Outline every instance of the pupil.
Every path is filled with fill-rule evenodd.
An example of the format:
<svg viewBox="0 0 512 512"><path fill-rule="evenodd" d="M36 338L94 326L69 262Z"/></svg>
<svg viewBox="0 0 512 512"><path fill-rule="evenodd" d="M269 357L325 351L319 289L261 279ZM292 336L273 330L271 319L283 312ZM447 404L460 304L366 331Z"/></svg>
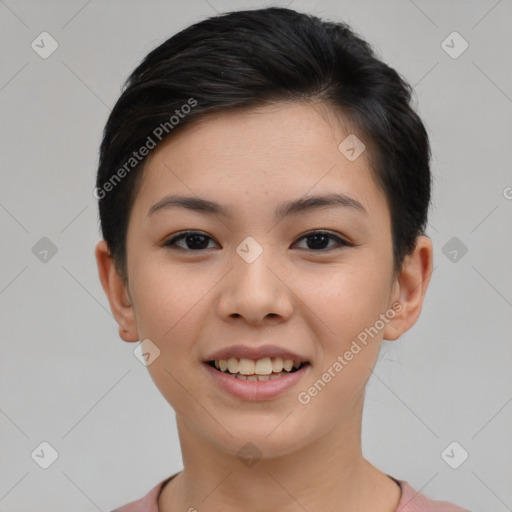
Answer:
<svg viewBox="0 0 512 512"><path fill-rule="evenodd" d="M321 243L327 241L328 243L328 238L329 237L324 234L314 234L316 235L311 235L308 239L312 239L314 240L313 244L307 244L312 248L318 249L325 248L325 243Z"/></svg>
<svg viewBox="0 0 512 512"><path fill-rule="evenodd" d="M186 237L188 247L192 249L201 249L207 247L208 244L207 239L208 238L203 235L199 234L191 234ZM194 240L193 241L190 245L189 242L190 240ZM189 246L191 245L192 247Z"/></svg>

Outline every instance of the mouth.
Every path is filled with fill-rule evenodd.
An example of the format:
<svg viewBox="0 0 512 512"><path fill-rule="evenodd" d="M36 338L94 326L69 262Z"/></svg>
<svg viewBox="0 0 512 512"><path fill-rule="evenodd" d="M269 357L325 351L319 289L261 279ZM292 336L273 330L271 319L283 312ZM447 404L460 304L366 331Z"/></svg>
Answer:
<svg viewBox="0 0 512 512"><path fill-rule="evenodd" d="M307 361L301 361L289 359L267 357L262 359L256 360L232 358L206 361L204 362L217 371L235 379L247 381L264 381L280 379L298 371L311 364Z"/></svg>

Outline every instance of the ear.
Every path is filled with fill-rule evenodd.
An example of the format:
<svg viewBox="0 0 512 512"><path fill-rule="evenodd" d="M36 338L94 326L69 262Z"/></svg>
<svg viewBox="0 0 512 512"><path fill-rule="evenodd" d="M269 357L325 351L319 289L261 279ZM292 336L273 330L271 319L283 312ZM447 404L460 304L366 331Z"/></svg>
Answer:
<svg viewBox="0 0 512 512"><path fill-rule="evenodd" d="M390 307L395 304L393 308L397 314L387 324L382 337L388 340L395 340L414 325L420 314L425 294L432 274L433 258L433 252L432 243L429 237L422 235L417 237L414 252L405 257L400 274L394 280Z"/></svg>
<svg viewBox="0 0 512 512"><path fill-rule="evenodd" d="M112 259L106 241L102 240L96 245L95 252L100 281L109 301L111 310L119 326L119 335L125 342L133 342L139 340L138 330L137 330L134 310L128 289L118 272Z"/></svg>

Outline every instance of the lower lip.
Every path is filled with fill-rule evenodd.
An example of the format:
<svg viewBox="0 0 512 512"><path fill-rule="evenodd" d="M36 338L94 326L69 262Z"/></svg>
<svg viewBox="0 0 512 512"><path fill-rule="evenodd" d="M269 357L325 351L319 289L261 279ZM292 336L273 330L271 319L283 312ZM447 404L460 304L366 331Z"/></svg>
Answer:
<svg viewBox="0 0 512 512"><path fill-rule="evenodd" d="M305 364L299 370L279 378L266 381L245 381L228 375L214 368L207 363L203 363L207 371L212 377L215 383L228 393L238 398L246 400L268 400L276 397L282 394L298 383L310 370L311 364Z"/></svg>

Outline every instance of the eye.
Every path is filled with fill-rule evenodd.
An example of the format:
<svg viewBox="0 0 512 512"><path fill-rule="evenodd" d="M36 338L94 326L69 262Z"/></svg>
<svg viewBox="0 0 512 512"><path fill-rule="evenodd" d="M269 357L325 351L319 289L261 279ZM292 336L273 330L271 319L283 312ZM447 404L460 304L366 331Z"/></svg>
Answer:
<svg viewBox="0 0 512 512"><path fill-rule="evenodd" d="M187 231L181 233L162 244L167 247L177 247L184 250L195 251L200 251L208 248L208 242L213 240L209 235L196 231ZM299 241L304 240L308 240L306 249L313 250L316 252L326 250L326 245L331 241L335 241L338 246L351 246L352 244L329 232L325 231L313 231L299 238ZM185 247L177 244L177 242L184 240Z"/></svg>
<svg viewBox="0 0 512 512"><path fill-rule="evenodd" d="M191 250L196 251L200 250L207 249L208 240L214 240L209 236L200 232L194 231L188 231L182 233L175 237L165 242L163 246L175 246L177 242L183 239L185 240L185 244L189 247L176 246L185 250Z"/></svg>
<svg viewBox="0 0 512 512"><path fill-rule="evenodd" d="M326 250L325 244L332 240L336 241L338 246L351 246L352 244L329 232L325 231L314 231L305 235L298 240L310 240L310 242L306 244L308 245L307 249L314 250L318 253L318 250Z"/></svg>

